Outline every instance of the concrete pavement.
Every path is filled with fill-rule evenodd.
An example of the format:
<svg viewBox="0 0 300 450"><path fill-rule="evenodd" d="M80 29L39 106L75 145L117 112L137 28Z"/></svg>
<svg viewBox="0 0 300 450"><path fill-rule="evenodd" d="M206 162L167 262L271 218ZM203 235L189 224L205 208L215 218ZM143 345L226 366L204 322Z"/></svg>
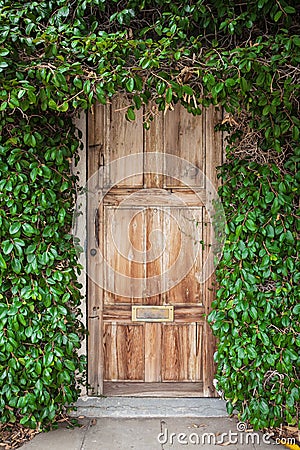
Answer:
<svg viewBox="0 0 300 450"><path fill-rule="evenodd" d="M127 419L100 418L96 419L78 419L81 425L79 428L69 429L63 424L56 430L37 435L33 440L23 446L21 450L172 450L179 450L201 448L207 450L216 449L226 446L232 450L240 450L245 449L258 450L283 449L284 447L271 440L269 436L254 432L237 431L237 421L228 417L224 418L185 418L147 419L143 418Z"/></svg>
<svg viewBox="0 0 300 450"><path fill-rule="evenodd" d="M157 399L157 410L155 411L155 399L115 399L97 399L94 403L90 400L79 404L78 413L80 426L70 429L66 423L60 424L58 429L37 435L34 439L23 446L21 450L172 450L183 450L187 448L217 449L226 446L232 450L250 449L255 450L281 449L286 448L274 442L269 435L256 432L245 429L245 424L239 423L236 419L228 417L222 408L221 399L209 399L213 401L207 404L207 398L204 403L206 407L190 410L192 417L187 416L188 408L183 407L184 404L188 406L188 401L201 403L201 399ZM98 406L106 402L106 407ZM93 413L99 417L92 417ZM172 403L175 409L171 409ZM125 416L131 414L130 418ZM165 408L161 409L162 404Z"/></svg>

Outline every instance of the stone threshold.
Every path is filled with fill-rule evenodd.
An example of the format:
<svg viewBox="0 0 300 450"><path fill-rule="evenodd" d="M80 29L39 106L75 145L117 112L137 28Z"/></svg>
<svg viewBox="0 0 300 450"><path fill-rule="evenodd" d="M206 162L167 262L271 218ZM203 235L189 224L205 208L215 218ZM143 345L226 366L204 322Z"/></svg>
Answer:
<svg viewBox="0 0 300 450"><path fill-rule="evenodd" d="M226 402L218 398L160 398L138 397L94 397L82 396L75 405L76 409L70 414L74 417L83 416L88 417L133 418L188 417L229 417L226 408Z"/></svg>

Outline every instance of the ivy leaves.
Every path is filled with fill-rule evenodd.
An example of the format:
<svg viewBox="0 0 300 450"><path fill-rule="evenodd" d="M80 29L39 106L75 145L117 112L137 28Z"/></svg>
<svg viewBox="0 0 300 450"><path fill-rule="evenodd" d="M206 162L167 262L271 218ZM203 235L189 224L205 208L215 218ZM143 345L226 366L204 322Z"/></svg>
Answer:
<svg viewBox="0 0 300 450"><path fill-rule="evenodd" d="M29 119L15 113L13 123L9 117L1 118L0 167L1 180L0 201L0 221L1 225L0 262L0 407L3 422L20 421L23 425L35 428L41 423L45 424L54 420L66 403L73 403L79 394L75 372L84 370L84 360L77 355L83 330L78 320L80 296L75 272L78 266L76 254L69 231L72 222L74 187L74 180L69 171L69 160L79 147L71 119L50 115L37 116L36 111Z"/></svg>
<svg viewBox="0 0 300 450"><path fill-rule="evenodd" d="M84 367L77 353L81 329L78 321L80 296L76 280L77 260L69 235L75 194L74 180L69 173L69 161L79 148L70 117L77 108L87 109L96 101L104 104L119 91L127 94L128 104L125 112L127 120L135 120L136 112L150 102L163 112L180 102L194 115L212 103L224 109L224 119L219 128L230 133L227 164L221 170L223 184L220 193L227 216L226 242L223 258L217 270L219 286L210 321L219 341L217 356L219 381L227 399L229 412L238 409L242 420L248 420L257 428L295 421L299 401L299 281L299 157L299 64L300 60L299 9L294 1L253 0L239 4L218 0L193 2L187 1L131 1L81 0L74 2L63 0L13 2L0 0L0 235L0 409L3 421L20 420L22 424L33 427L51 420L79 395L74 372L83 372ZM145 128L149 127L154 113L145 114Z"/></svg>
<svg viewBox="0 0 300 450"><path fill-rule="evenodd" d="M218 371L217 377L227 399L229 414L235 409L240 410L242 420L250 420L255 427L275 426L283 422L295 423L300 394L299 377L290 374L297 374L299 367L299 309L297 305L300 293L299 288L299 243L296 239L299 225L299 209L298 204L299 182L293 175L282 170L277 166L264 165L235 158L233 153L221 170L223 182L220 192L227 218L226 239L223 258L216 270L219 288L212 312L209 317L212 327L220 342L217 353ZM269 378L270 373L274 373L274 380Z"/></svg>
<svg viewBox="0 0 300 450"><path fill-rule="evenodd" d="M296 88L288 93L288 85L285 86L286 94L283 99L283 89L274 90L274 83L280 75L274 77L270 60L278 67L287 63L284 49L291 51L297 48L298 36L288 36L288 26L279 38L278 30L265 41L259 37L248 46L241 45L233 51L221 45L223 33L229 31L242 36L243 30L256 26L265 26L260 21L261 15L269 16L281 26L298 12L292 6L276 4L271 9L270 2L251 2L242 13L231 6L225 9L222 2L215 0L208 9L204 3L193 5L175 4L170 12L163 2L155 2L151 26L144 28L145 12L138 2L130 2L130 6L120 10L117 3L108 7L107 2L79 2L75 5L68 2L51 2L34 7L27 1L21 11L17 8L9 15L4 7L2 28L5 45L0 53L5 71L5 76L14 79L14 88L0 92L0 110L20 108L25 111L32 105L40 105L41 109L65 112L73 108L88 108L96 99L104 104L116 91L124 90L135 98L127 115L128 120L134 120L134 109L149 101L149 95L158 105L161 111L180 100L193 114L199 114L201 105L207 106L210 102L224 105L229 112L251 100L252 110L256 117L263 117L260 128L265 131L266 148L274 147L280 152L282 147L280 136L292 128L295 140L299 132L299 125L290 118L291 92L295 100L300 95ZM206 46L201 38L201 29L220 33L219 42L215 38L212 46ZM33 62L27 66L21 63L17 49L25 48ZM277 109L284 100L288 110L278 115ZM142 23L141 28L128 28L132 20ZM200 52L208 70L203 70L203 64L196 57ZM10 31L11 17L15 17L12 24L19 27ZM270 125L271 116L276 119L275 127ZM24 38L22 26L30 37ZM185 81L193 78L193 87ZM257 76L253 84L253 72ZM220 20L218 29L215 20ZM197 20L197 35L194 29Z"/></svg>

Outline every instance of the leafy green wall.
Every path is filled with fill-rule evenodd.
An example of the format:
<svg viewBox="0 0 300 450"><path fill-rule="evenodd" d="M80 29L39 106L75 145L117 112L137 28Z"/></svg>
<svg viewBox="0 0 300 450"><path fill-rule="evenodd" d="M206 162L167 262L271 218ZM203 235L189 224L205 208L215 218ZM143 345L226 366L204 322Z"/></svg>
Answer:
<svg viewBox="0 0 300 450"><path fill-rule="evenodd" d="M70 162L79 145L74 135L74 127L70 118L50 115L46 113L27 116L16 110L13 115L3 116L0 122L1 131L0 148L0 226L1 242L0 265L0 406L2 422L20 420L22 424L35 428L39 423L53 420L59 412L64 412L63 406L76 400L79 393L75 372L84 372L84 360L77 355L83 330L78 318L81 299L77 281L78 266L76 253L70 232L75 194L75 178L70 176Z"/></svg>
<svg viewBox="0 0 300 450"><path fill-rule="evenodd" d="M217 356L219 385L229 401L227 408L230 413L235 409L242 411L241 420L249 421L258 428L277 425L283 422L298 423L299 391L299 311L300 284L299 241L297 237L299 230L299 170L297 174L295 161L300 157L289 157L281 169L276 164L269 165L231 159L222 169L224 184L219 192L226 207L227 227L223 258L217 269L219 287L210 318L212 327L219 339Z"/></svg>
<svg viewBox="0 0 300 450"><path fill-rule="evenodd" d="M165 1L161 0L125 1L90 0L22 1L0 0L0 110L1 116L0 165L1 241L0 264L1 273L0 328L0 408L2 421L20 420L31 427L53 420L78 394L77 374L84 371L83 361L78 357L82 328L79 322L80 295L76 275L79 268L70 233L75 191L75 180L70 174L70 160L79 148L71 118L78 108L88 109L96 100L104 103L117 92L126 92L128 96L127 118L134 121L136 109L146 108L145 127L150 127L154 112L146 107L151 99L163 112L179 101L193 114L200 114L202 109L211 104L222 106L227 114L220 128L229 132L228 161L221 169L223 184L220 193L228 223L223 259L217 269L219 288L210 321L219 342L217 357L219 386L228 400L229 413L235 408L243 420L248 420L257 428L299 420L299 133L300 63L299 3L292 0L262 0L239 3L231 0Z"/></svg>

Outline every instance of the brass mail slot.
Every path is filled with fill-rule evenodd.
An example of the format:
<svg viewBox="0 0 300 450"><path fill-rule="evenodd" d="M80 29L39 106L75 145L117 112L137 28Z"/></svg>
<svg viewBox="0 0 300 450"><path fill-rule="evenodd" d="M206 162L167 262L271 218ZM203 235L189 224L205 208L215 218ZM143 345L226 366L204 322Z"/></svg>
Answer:
<svg viewBox="0 0 300 450"><path fill-rule="evenodd" d="M132 321L151 322L172 322L174 319L174 306L167 305L161 306L148 306L150 305L145 306L141 305L142 306L132 306Z"/></svg>

